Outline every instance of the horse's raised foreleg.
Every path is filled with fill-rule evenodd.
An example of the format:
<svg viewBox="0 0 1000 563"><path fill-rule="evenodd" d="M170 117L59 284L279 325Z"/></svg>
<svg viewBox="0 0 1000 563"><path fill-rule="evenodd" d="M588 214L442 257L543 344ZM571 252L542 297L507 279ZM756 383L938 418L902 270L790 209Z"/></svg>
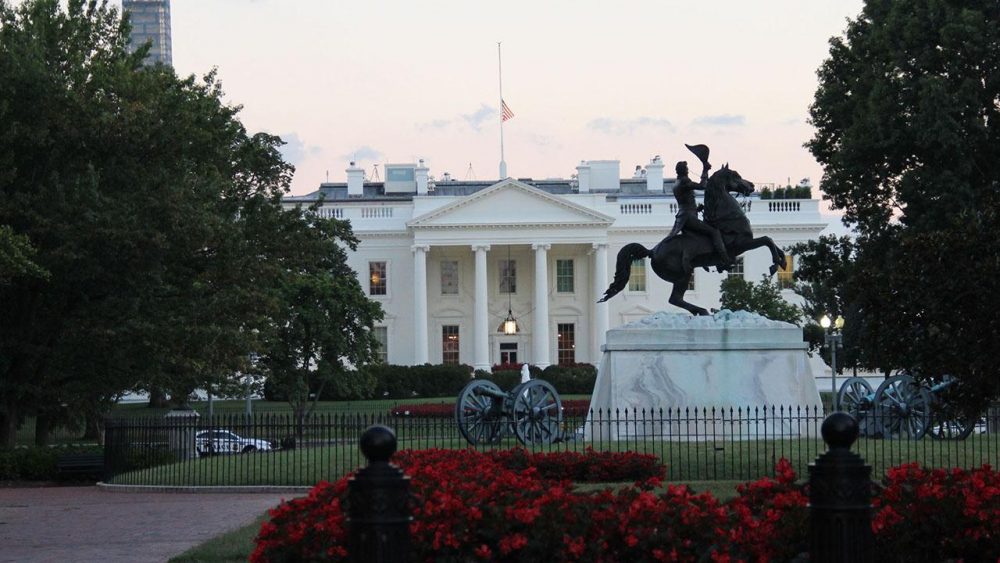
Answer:
<svg viewBox="0 0 1000 563"><path fill-rule="evenodd" d="M689 274L682 279L675 282L673 281L671 294L668 302L673 305L684 309L695 315L705 316L710 314L707 310L685 301L683 297L689 285L691 274Z"/></svg>
<svg viewBox="0 0 1000 563"><path fill-rule="evenodd" d="M780 248L776 246L771 238L767 236L763 236L752 239L745 250L750 250L766 246L770 251L772 258L772 264L769 269L770 275L774 275L779 267L785 268L787 263L785 254Z"/></svg>

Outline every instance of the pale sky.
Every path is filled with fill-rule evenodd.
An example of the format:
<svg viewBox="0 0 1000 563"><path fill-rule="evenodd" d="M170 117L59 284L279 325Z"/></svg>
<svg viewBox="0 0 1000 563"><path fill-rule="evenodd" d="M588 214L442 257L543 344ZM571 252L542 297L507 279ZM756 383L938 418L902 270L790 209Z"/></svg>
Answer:
<svg viewBox="0 0 1000 563"><path fill-rule="evenodd" d="M847 19L860 13L863 0L520 1L491 1L171 0L174 67L180 75L203 74L217 66L228 101L245 106L240 118L249 130L275 133L289 142L284 154L297 168L292 188L295 195L312 191L326 178L343 183L348 161L355 157L369 173L374 163L426 161L433 175L465 179L470 163L479 181L498 178L499 138L497 41L503 42L503 96L516 116L504 125L506 159L511 177L569 177L581 159L619 159L623 178L654 155L661 154L670 173L676 160L695 160L682 143L708 143L715 167L726 163L754 182L795 182L807 176L818 185L822 170L802 144L813 135L806 114L817 85L816 71L828 52L829 37L843 34Z"/></svg>

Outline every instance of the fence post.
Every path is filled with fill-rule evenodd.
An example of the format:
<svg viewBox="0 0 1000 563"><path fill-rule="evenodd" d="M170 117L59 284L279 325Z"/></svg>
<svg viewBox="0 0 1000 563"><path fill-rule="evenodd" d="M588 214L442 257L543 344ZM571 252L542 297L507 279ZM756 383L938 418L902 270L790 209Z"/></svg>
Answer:
<svg viewBox="0 0 1000 563"><path fill-rule="evenodd" d="M826 418L821 427L821 434L830 449L809 466L810 563L874 563L874 538L871 526L871 469L859 455L849 450L858 437L859 431L857 422L851 415L837 411Z"/></svg>
<svg viewBox="0 0 1000 563"><path fill-rule="evenodd" d="M368 428L360 438L360 450L370 463L349 480L348 501L348 553L351 563L407 563L411 560L410 525L410 478L388 461L397 448L397 440L393 431L385 426L376 425Z"/></svg>

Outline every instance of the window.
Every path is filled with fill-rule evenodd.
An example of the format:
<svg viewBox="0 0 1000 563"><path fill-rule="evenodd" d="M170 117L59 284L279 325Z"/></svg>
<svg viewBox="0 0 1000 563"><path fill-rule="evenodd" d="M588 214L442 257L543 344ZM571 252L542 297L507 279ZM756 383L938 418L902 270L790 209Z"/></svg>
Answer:
<svg viewBox="0 0 1000 563"><path fill-rule="evenodd" d="M500 294L512 294L516 293L516 260L500 260L499 264L500 278Z"/></svg>
<svg viewBox="0 0 1000 563"><path fill-rule="evenodd" d="M388 362L388 345L387 340L388 338L387 327L373 327L373 334L377 342L376 357L375 362L384 364Z"/></svg>
<svg viewBox="0 0 1000 563"><path fill-rule="evenodd" d="M571 323L566 324L557 324L558 342L558 365L570 365L575 363L575 325Z"/></svg>
<svg viewBox="0 0 1000 563"><path fill-rule="evenodd" d="M556 261L556 284L558 293L574 293L574 261L571 259L562 259Z"/></svg>
<svg viewBox="0 0 1000 563"><path fill-rule="evenodd" d="M459 326L455 325L446 325L442 327L442 363L447 364L459 364Z"/></svg>
<svg viewBox="0 0 1000 563"><path fill-rule="evenodd" d="M780 268L778 272L778 285L780 289L792 289L794 286L793 274L794 270L794 257L791 255L786 255L786 268Z"/></svg>
<svg viewBox="0 0 1000 563"><path fill-rule="evenodd" d="M510 343L500 343L500 364L514 364L518 363L518 345L515 341Z"/></svg>
<svg viewBox="0 0 1000 563"><path fill-rule="evenodd" d="M387 263L383 261L379 262L369 262L369 295L376 296L382 296L387 295Z"/></svg>
<svg viewBox="0 0 1000 563"><path fill-rule="evenodd" d="M692 272L692 273L689 279L688 290L689 291L695 290L696 286L695 281L696 277L695 272Z"/></svg>
<svg viewBox="0 0 1000 563"><path fill-rule="evenodd" d="M645 259L640 259L632 262L628 290L634 292L646 292L646 274Z"/></svg>
<svg viewBox="0 0 1000 563"><path fill-rule="evenodd" d="M729 272L727 273L727 277L737 277L744 278L744 258L739 256L736 260L735 264Z"/></svg>
<svg viewBox="0 0 1000 563"><path fill-rule="evenodd" d="M441 261L441 295L458 295L459 291L459 270L457 261Z"/></svg>

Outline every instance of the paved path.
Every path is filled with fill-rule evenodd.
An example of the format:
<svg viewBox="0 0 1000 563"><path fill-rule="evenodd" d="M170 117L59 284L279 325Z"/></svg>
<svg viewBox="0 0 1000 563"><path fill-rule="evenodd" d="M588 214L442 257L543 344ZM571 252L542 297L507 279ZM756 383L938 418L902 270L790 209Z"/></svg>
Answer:
<svg viewBox="0 0 1000 563"><path fill-rule="evenodd" d="M278 504L282 498L292 498L295 494L184 494L162 493L119 493L100 491L93 487L54 487L46 488L0 489L0 563L49 563L66 562L89 563L161 563L214 536L249 523L266 510Z"/></svg>

